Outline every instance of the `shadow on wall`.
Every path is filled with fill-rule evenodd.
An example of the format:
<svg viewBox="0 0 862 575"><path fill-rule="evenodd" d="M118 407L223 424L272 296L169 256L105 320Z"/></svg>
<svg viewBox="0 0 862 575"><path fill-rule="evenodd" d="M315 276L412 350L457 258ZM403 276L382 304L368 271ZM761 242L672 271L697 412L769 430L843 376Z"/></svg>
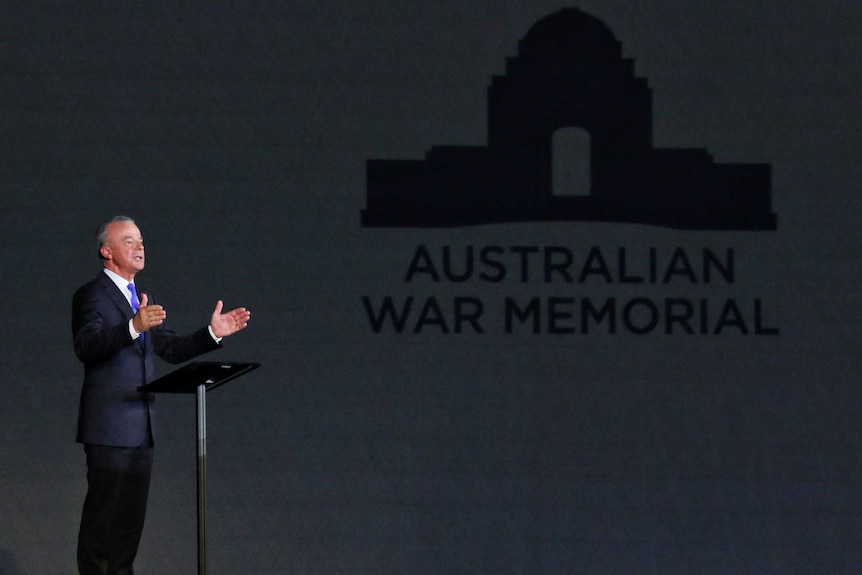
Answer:
<svg viewBox="0 0 862 575"><path fill-rule="evenodd" d="M0 548L0 575L23 575L19 568L14 556L12 552L2 548Z"/></svg>

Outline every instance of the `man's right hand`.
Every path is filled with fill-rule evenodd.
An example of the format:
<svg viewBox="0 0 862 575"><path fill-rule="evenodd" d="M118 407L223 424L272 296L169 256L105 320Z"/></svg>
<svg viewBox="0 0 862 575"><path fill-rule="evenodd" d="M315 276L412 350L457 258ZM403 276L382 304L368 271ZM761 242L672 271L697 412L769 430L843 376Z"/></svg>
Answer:
<svg viewBox="0 0 862 575"><path fill-rule="evenodd" d="M166 317L166 312L161 305L148 305L148 298L145 293L141 295L141 300L138 311L133 318L132 323L133 327L138 333L142 333L150 329L163 323Z"/></svg>

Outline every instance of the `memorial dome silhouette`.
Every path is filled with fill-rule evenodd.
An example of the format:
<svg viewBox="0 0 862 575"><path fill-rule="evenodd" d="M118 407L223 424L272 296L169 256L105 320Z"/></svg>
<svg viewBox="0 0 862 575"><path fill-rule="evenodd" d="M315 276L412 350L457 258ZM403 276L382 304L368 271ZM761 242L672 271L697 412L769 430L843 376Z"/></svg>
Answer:
<svg viewBox="0 0 862 575"><path fill-rule="evenodd" d="M607 25L597 18L578 9L571 8L563 10L542 18L531 27L519 45L521 57L556 62L568 60L575 61L610 61L620 58L621 44Z"/></svg>

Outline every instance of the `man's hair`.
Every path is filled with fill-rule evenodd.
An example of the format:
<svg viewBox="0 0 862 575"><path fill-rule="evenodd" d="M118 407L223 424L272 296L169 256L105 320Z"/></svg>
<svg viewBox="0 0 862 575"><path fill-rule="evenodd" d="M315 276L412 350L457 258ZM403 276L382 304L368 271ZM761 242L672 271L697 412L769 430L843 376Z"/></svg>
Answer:
<svg viewBox="0 0 862 575"><path fill-rule="evenodd" d="M99 226L96 237L97 241L97 250L100 259L105 259L102 255L101 248L107 244L107 234L108 236L107 228L112 224L118 222L128 222L134 224L134 220L129 217L121 215L117 215L105 221Z"/></svg>

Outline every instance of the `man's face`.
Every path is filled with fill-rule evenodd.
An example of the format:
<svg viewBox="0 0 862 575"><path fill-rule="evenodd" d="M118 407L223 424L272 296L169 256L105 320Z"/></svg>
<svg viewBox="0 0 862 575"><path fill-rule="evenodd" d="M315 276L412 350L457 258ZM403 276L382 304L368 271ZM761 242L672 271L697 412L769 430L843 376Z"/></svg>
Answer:
<svg viewBox="0 0 862 575"><path fill-rule="evenodd" d="M143 238L137 226L130 222L114 222L107 227L107 244L101 248L101 253L105 260L105 267L130 280L139 272L144 269L145 261Z"/></svg>

